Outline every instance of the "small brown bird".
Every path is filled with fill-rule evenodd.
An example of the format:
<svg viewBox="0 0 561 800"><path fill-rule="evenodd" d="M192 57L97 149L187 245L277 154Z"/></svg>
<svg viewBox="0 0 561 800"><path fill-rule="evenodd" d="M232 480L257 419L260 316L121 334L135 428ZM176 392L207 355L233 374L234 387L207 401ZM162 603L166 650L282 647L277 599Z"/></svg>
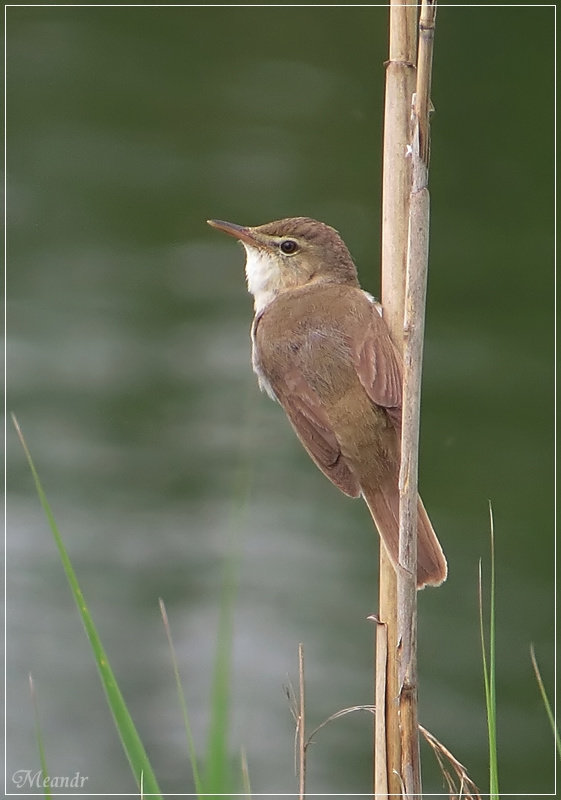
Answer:
<svg viewBox="0 0 561 800"><path fill-rule="evenodd" d="M282 405L300 441L318 467L341 490L352 497L363 496L394 565L398 562L399 526L399 502L398 479L400 459L401 403L401 361L381 315L381 307L359 285L355 264L338 232L324 223L305 217L283 219L252 228L211 219L208 224L237 238L247 251L246 274L248 287L255 300L255 315L252 327L253 365L261 388ZM419 496L418 507L418 587L441 584L447 578L447 561Z"/></svg>

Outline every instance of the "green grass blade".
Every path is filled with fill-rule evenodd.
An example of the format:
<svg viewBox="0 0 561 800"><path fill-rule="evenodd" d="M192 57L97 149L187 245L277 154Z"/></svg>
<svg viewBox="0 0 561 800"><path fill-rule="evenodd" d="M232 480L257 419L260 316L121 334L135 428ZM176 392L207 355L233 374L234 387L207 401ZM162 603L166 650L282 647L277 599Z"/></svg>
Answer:
<svg viewBox="0 0 561 800"><path fill-rule="evenodd" d="M46 757L41 729L39 721L38 709L35 688L31 672L29 675L29 684L34 714L35 729L40 761L42 778L48 777L49 773L47 767ZM49 786L45 786L45 798L51 798L52 796Z"/></svg>
<svg viewBox="0 0 561 800"><path fill-rule="evenodd" d="M163 600L159 599L160 608L171 656L173 670L175 679L179 702L182 712L187 741L187 747L197 794L201 796L204 791L198 768L195 746L188 715L187 706L179 672L178 663L166 609Z"/></svg>
<svg viewBox="0 0 561 800"><path fill-rule="evenodd" d="M241 757L241 770L242 782L243 790L247 800L251 800L252 796L251 787L247 757L246 751L242 747L240 759Z"/></svg>
<svg viewBox="0 0 561 800"><path fill-rule="evenodd" d="M89 612L75 573L59 532L29 450L15 416L11 415L30 467L40 501L52 532L66 575L92 649L105 693L122 743L136 781L140 788L142 782L144 794L162 796L144 748L125 703Z"/></svg>
<svg viewBox="0 0 561 800"><path fill-rule="evenodd" d="M239 555L237 533L241 530L247 509L253 475L253 471L248 454L244 447L234 478L234 486L230 525L232 535L230 551L225 560L223 575L216 650L211 695L211 714L205 761L204 785L205 791L210 794L226 793L231 790L232 772L228 752L228 737L230 698L230 685L234 603L236 593ZM246 433L241 436L242 444L251 441L250 430L250 411L253 401L249 400L246 407L248 411L243 429Z"/></svg>
<svg viewBox="0 0 561 800"><path fill-rule="evenodd" d="M556 725L555 719L545 688L537 662L533 645L531 645L530 650L531 660L542 699L555 739L556 747L558 755L561 761L561 738Z"/></svg>
<svg viewBox="0 0 561 800"><path fill-rule="evenodd" d="M495 560L494 537L494 524L491 504L489 504L490 518L491 566L490 602L489 619L489 640L488 659L483 616L483 601L481 561L479 565L479 615L483 670L487 720L489 751L489 782L490 800L498 800L499 796L497 743L496 692L496 640L495 617Z"/></svg>
<svg viewBox="0 0 561 800"><path fill-rule="evenodd" d="M205 773L204 784L205 792L212 794L225 793L229 791L231 777L228 755L228 736L230 701L230 683L233 630L233 608L236 585L235 576L234 557L230 556L225 565L219 616L217 644L211 693L211 715L205 763Z"/></svg>
<svg viewBox="0 0 561 800"><path fill-rule="evenodd" d="M497 732L496 697L496 607L496 599L495 582L496 578L495 557L494 521L491 503L489 503L490 525L491 571L491 580L489 622L489 671L490 699L492 711L489 737L490 753L490 786L491 800L499 795L498 767Z"/></svg>

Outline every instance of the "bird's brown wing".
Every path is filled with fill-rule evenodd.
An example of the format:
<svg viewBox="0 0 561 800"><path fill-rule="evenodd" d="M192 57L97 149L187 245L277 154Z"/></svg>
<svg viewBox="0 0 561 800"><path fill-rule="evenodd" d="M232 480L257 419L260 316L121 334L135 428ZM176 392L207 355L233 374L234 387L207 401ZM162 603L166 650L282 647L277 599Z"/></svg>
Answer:
<svg viewBox="0 0 561 800"><path fill-rule="evenodd" d="M385 323L372 304L368 322L364 329L364 335L354 354L355 367L361 383L371 400L378 405L385 408L397 429L401 426L402 386L401 367L400 358L392 341Z"/></svg>
<svg viewBox="0 0 561 800"><path fill-rule="evenodd" d="M273 387L279 401L283 407L297 435L310 456L322 472L339 488L349 496L358 497L361 491L358 481L343 457L338 441L317 395L297 367L286 372L283 382L277 382Z"/></svg>

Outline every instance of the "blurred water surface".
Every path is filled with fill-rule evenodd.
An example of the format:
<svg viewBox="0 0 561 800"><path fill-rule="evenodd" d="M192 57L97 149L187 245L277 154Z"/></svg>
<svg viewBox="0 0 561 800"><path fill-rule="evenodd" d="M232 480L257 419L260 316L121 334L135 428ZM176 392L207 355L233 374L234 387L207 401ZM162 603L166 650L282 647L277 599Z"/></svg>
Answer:
<svg viewBox="0 0 561 800"><path fill-rule="evenodd" d="M193 791L158 601L167 603L198 747L203 753L223 566L233 553L238 565L230 743L233 764L245 747L254 792L294 792L292 720L282 686L297 675L297 642L305 642L310 728L341 707L372 702L372 627L364 618L376 609L377 542L364 507L341 496L306 459L280 410L258 393L249 363L250 299L243 286L243 252L204 225L209 216L251 224L303 213L338 227L357 261L364 286L378 292L381 137L387 20L386 8L150 7L11 6L7 12L8 405L18 416L121 685L166 793ZM534 642L548 688L553 678L553 9L449 7L439 9L433 86L432 237L424 387L421 478L423 494L450 561L448 584L420 595L421 720L466 764L475 781L487 789L486 733L477 621L477 560L488 578L488 499L494 506L497 559L499 757L503 792L553 792L554 747L531 670L528 645ZM65 580L15 434L9 429L7 563L8 789L14 770L39 768L26 675L33 672L51 774L88 775L88 792L135 792ZM346 717L320 732L309 759L309 792L369 792L371 768L370 718ZM423 754L426 792L444 791L430 753Z"/></svg>

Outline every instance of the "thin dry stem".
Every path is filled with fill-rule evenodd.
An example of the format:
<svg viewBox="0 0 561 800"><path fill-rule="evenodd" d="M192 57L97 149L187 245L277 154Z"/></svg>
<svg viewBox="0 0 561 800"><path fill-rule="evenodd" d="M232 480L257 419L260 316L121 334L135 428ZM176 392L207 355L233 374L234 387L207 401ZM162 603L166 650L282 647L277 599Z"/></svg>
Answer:
<svg viewBox="0 0 561 800"><path fill-rule="evenodd" d="M419 724L417 729L431 748L439 765L450 796L450 800L482 800L477 786L470 778L464 765L427 729ZM313 742L315 735L332 722L354 712L363 711L376 715L376 707L372 705L358 705L342 709L332 714L311 731L305 743L305 750Z"/></svg>
<svg viewBox="0 0 561 800"><path fill-rule="evenodd" d="M417 68L417 84L415 108L419 124L419 150L421 159L428 168L430 157L430 145L429 112L431 108L431 101L430 96L432 72L433 52L436 11L436 0L422 2L419 24L419 50Z"/></svg>
<svg viewBox="0 0 561 800"><path fill-rule="evenodd" d="M374 705L359 705L342 709L332 714L312 730L306 741L306 749L312 743L316 734L331 722L342 717L357 711L368 711L375 715L376 709Z"/></svg>
<svg viewBox="0 0 561 800"><path fill-rule="evenodd" d="M375 693L377 704L377 708L381 710L375 716L375 745L374 778L375 791L388 792L387 773L386 713L385 712L386 698L388 647L388 625L376 618L377 625L376 642L376 677ZM381 553L381 562L383 554L388 558L383 547ZM395 575L392 564L389 564L392 571Z"/></svg>
<svg viewBox="0 0 561 800"><path fill-rule="evenodd" d="M441 771L446 782L451 800L482 800L477 786L470 778L464 765L456 759L450 751L432 734L420 724L418 729L432 749L439 764ZM446 761L451 766L455 778L450 772L446 765Z"/></svg>
<svg viewBox="0 0 561 800"><path fill-rule="evenodd" d="M292 683L288 677L288 683L283 687L286 695L290 712L295 722L294 743L293 749L294 755L294 773L296 777L298 774L298 758L299 724L299 709Z"/></svg>
<svg viewBox="0 0 561 800"><path fill-rule="evenodd" d="M301 642L298 648L299 670L299 703L298 724L298 743L299 765L298 773L299 777L299 800L304 800L305 796L306 762L305 723L305 699L304 676L304 654L303 645Z"/></svg>

